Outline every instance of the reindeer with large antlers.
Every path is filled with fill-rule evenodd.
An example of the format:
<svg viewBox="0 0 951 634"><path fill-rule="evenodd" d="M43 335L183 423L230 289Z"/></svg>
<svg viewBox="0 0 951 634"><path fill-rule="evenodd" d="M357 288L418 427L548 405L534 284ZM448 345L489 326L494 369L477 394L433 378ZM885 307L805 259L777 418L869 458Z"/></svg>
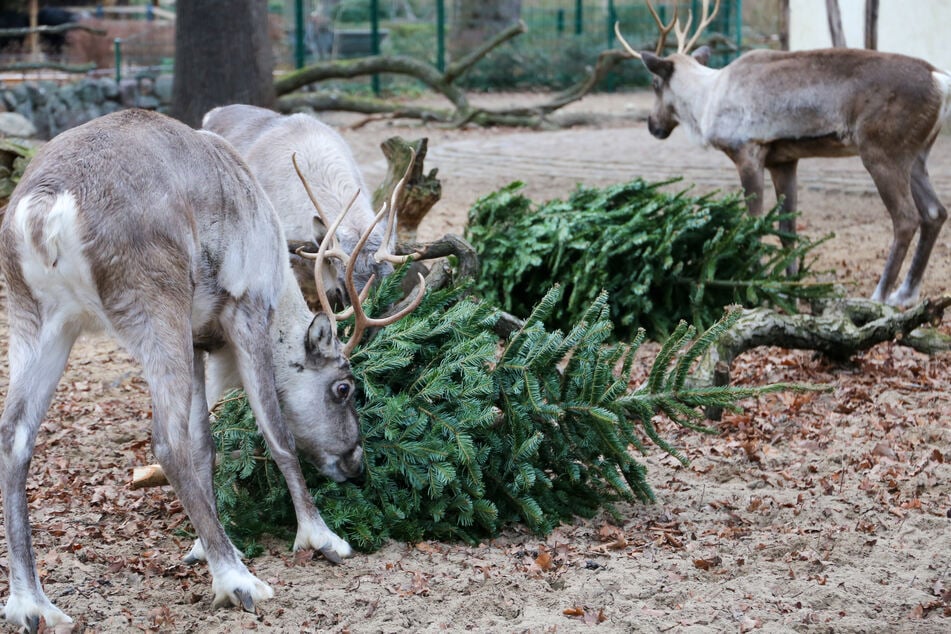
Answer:
<svg viewBox="0 0 951 634"><path fill-rule="evenodd" d="M947 215L929 180L925 160L951 108L951 75L922 60L902 55L851 49L831 49L790 52L759 50L747 52L721 70L706 67L711 50L705 46L688 54L720 8L717 0L711 13L708 0L704 0L697 30L690 36L691 17L682 28L675 14L669 25L664 25L648 0L648 5L662 33L655 52L633 50L615 25L616 35L629 54L641 60L652 75L656 99L648 120L649 132L664 140L680 123L703 144L724 151L736 165L751 214L761 214L763 207L764 170L768 170L785 212L797 210L796 168L800 158L859 156L871 176L891 218L894 234L885 267L872 299L904 306L916 302L930 255ZM899 289L892 291L914 234L920 229L919 241L907 274ZM677 53L662 58L665 39L672 27L677 37ZM782 232L794 237L796 229L793 219L782 224Z"/></svg>
<svg viewBox="0 0 951 634"><path fill-rule="evenodd" d="M360 427L353 400L355 386L347 357L366 327L395 320L419 304L424 288L409 308L381 322L365 317L355 292L353 259L344 266L358 324L345 348L340 344L328 303L317 316L309 311L290 269L284 234L270 201L232 147L221 138L154 113L128 109L62 133L39 150L14 191L0 227L0 262L7 284L10 378L0 425L0 482L8 556L10 596L3 610L5 620L32 632L72 621L46 597L40 583L31 539L26 482L37 434L74 342L83 330L106 329L140 362L152 396L152 447L200 538L186 559L207 560L213 579L214 604L235 604L249 610L274 592L248 571L217 518L212 479L214 452L206 404L206 358L232 362L272 455L288 485L298 521L295 549L317 549L333 562L352 553L349 545L328 529L304 484L297 453L313 462L327 476L338 481L361 477L364 469ZM324 267L326 257L345 257L331 248L336 227L332 227L315 267Z"/></svg>
<svg viewBox="0 0 951 634"><path fill-rule="evenodd" d="M283 223L286 236L290 241L319 243L331 224L348 211L346 220L338 225L338 242L343 251L354 256L354 279L358 289L362 289L372 275L378 279L392 272L394 263L401 263L406 258L392 255L396 239L395 205L390 205L390 213L381 221L373 209L368 189L360 169L346 141L332 128L312 116L304 114L283 115L260 107L237 104L214 108L203 117L203 128L221 135L230 142L246 161L268 195ZM335 304L344 297L344 265L334 260L325 272L328 295ZM355 246L366 229L373 227L362 249L355 251ZM294 178L294 170L300 175L300 179Z"/></svg>

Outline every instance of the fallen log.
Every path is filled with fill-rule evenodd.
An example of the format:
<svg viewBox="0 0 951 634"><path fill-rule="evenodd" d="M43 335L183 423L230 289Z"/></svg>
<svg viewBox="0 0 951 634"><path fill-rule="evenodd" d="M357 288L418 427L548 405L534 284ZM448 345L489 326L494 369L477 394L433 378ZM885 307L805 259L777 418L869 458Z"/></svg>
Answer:
<svg viewBox="0 0 951 634"><path fill-rule="evenodd" d="M831 301L817 314L782 314L767 308L746 309L733 327L726 331L698 362L692 381L693 385L722 386L729 384L732 364L737 356L755 347L772 345L785 348L815 350L834 360L842 361L879 343L893 341L927 354L951 350L951 337L931 328L920 327L940 324L946 309L951 305L951 296L947 295L934 299L928 299L905 311L877 302L855 298ZM722 410L710 408L705 412L710 420L719 420Z"/></svg>
<svg viewBox="0 0 951 634"><path fill-rule="evenodd" d="M368 114L367 118L354 127L382 118L412 118L459 127L469 124L484 126L520 126L536 128L550 123L547 115L585 96L614 66L631 57L625 51L613 49L601 52L593 69L575 85L533 106L496 109L479 108L471 105L467 95L453 83L493 49L526 31L524 23L519 22L507 28L462 59L452 64L443 72L423 61L403 56L373 56L352 60L336 60L320 62L285 75L275 83L279 111L292 112L307 109L316 111L329 110L347 111ZM343 95L338 92L305 91L301 89L329 79L348 79L385 73L403 75L415 78L446 99L452 108L442 108L395 103L387 100L358 96Z"/></svg>

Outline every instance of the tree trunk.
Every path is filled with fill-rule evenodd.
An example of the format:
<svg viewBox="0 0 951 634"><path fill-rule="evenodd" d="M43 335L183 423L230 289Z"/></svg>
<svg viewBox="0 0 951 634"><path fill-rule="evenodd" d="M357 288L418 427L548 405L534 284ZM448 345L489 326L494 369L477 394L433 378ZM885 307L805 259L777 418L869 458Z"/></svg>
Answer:
<svg viewBox="0 0 951 634"><path fill-rule="evenodd" d="M781 50L788 51L789 49L789 33L790 13L789 0L780 0L779 5L780 23L779 34L780 46Z"/></svg>
<svg viewBox="0 0 951 634"><path fill-rule="evenodd" d="M865 23L865 48L871 50L877 50L878 10L879 12L879 0L866 0Z"/></svg>
<svg viewBox="0 0 951 634"><path fill-rule="evenodd" d="M827 14L829 25L830 33L832 40L832 46L836 48L843 48L847 47L844 34L839 6L837 0L826 0Z"/></svg>
<svg viewBox="0 0 951 634"><path fill-rule="evenodd" d="M452 60L458 60L500 31L519 21L521 9L521 0L455 0L453 18L450 32L449 53Z"/></svg>
<svg viewBox="0 0 951 634"><path fill-rule="evenodd" d="M398 211L397 226L397 240L401 242L415 241L419 224L441 197L441 183L436 177L437 170L433 168L428 175L423 173L423 165L428 147L428 139L424 138L409 142L399 137L391 137L383 142L381 146L388 163L388 170L384 181L373 194L373 207L379 210L385 202L389 202L396 187L400 180L405 178L401 195L397 198L395 206Z"/></svg>
<svg viewBox="0 0 951 634"><path fill-rule="evenodd" d="M274 59L268 33L267 0L178 0L177 7L175 70L171 114L188 125L198 127L204 114L213 107L236 103L241 103L273 108L276 102L273 78Z"/></svg>

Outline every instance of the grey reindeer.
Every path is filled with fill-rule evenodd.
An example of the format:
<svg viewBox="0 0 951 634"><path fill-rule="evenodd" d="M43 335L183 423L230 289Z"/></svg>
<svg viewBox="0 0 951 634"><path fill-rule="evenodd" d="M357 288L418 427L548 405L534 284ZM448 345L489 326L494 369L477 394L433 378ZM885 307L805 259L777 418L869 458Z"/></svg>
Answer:
<svg viewBox="0 0 951 634"><path fill-rule="evenodd" d="M160 114L130 110L106 116L60 134L38 151L13 194L0 227L0 263L8 288L10 381L0 424L0 481L9 564L9 597L3 612L7 621L31 631L72 621L44 595L37 573L26 500L26 479L37 433L76 338L85 330L106 329L140 362L151 392L153 414L152 447L200 538L189 558L208 559L215 605L237 605L249 610L274 592L249 572L217 519L212 480L214 453L206 401L205 359L223 356L221 367L233 362L270 451L287 482L298 520L295 549L317 549L333 562L351 554L350 546L327 527L306 489L295 450L336 482L363 476L362 438L353 400L355 386L348 359L354 338L344 348L337 338L334 317L325 303L323 312L311 313L290 271L285 237L269 200L234 149L216 134L194 130ZM419 302L385 321L390 324Z"/></svg>
<svg viewBox="0 0 951 634"><path fill-rule="evenodd" d="M362 290L372 276L379 280L393 271L393 264L400 264L417 256L393 256L396 236L396 209L391 205L382 224L377 219L365 180L349 146L338 132L314 117L302 113L284 115L259 107L238 104L214 108L203 117L202 127L227 139L245 160L267 194L282 221L287 238L292 241L320 241L327 229L345 210L350 209L337 231L340 249L354 257L354 280L358 290ZM331 264L335 279L324 280L332 300L344 298L343 268L335 259ZM362 250L355 251L354 246L369 227L373 228ZM292 165L302 177L298 179Z"/></svg>
<svg viewBox="0 0 951 634"><path fill-rule="evenodd" d="M922 60L902 55L855 49L830 49L789 52L762 50L749 51L719 71L705 66L711 51L705 46L687 54L719 10L720 0L709 11L709 0L704 0L697 30L688 40L692 15L682 28L676 13L665 26L649 0L648 6L661 32L655 52L635 51L625 40L615 24L616 35L629 54L641 60L653 76L654 104L648 120L649 132L659 139L667 138L679 123L703 145L721 150L735 163L751 214L763 212L764 169L769 170L777 196L783 198L783 211L796 211L797 201L796 169L800 158L858 156L871 176L892 221L893 235L889 255L872 299L896 305L910 305L917 300L929 258L947 214L930 183L926 163L931 148L951 108L951 75ZM920 227L919 241L902 286L892 292L911 242ZM678 44L676 53L661 57L669 30L674 29ZM795 222L788 219L780 229L795 236Z"/></svg>

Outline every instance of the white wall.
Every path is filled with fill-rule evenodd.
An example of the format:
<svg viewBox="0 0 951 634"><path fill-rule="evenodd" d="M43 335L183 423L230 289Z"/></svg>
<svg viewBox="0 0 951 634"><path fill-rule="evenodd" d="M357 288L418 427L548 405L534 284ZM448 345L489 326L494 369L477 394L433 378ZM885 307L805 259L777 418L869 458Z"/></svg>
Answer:
<svg viewBox="0 0 951 634"><path fill-rule="evenodd" d="M878 27L878 50L901 53L925 59L940 68L951 70L951 47L948 43L948 38L951 33L951 0L880 0ZM825 0L790 0L790 18L789 37L791 50L831 47ZM846 42L849 47L860 48L864 46L864 16L865 0L838 0Z"/></svg>

